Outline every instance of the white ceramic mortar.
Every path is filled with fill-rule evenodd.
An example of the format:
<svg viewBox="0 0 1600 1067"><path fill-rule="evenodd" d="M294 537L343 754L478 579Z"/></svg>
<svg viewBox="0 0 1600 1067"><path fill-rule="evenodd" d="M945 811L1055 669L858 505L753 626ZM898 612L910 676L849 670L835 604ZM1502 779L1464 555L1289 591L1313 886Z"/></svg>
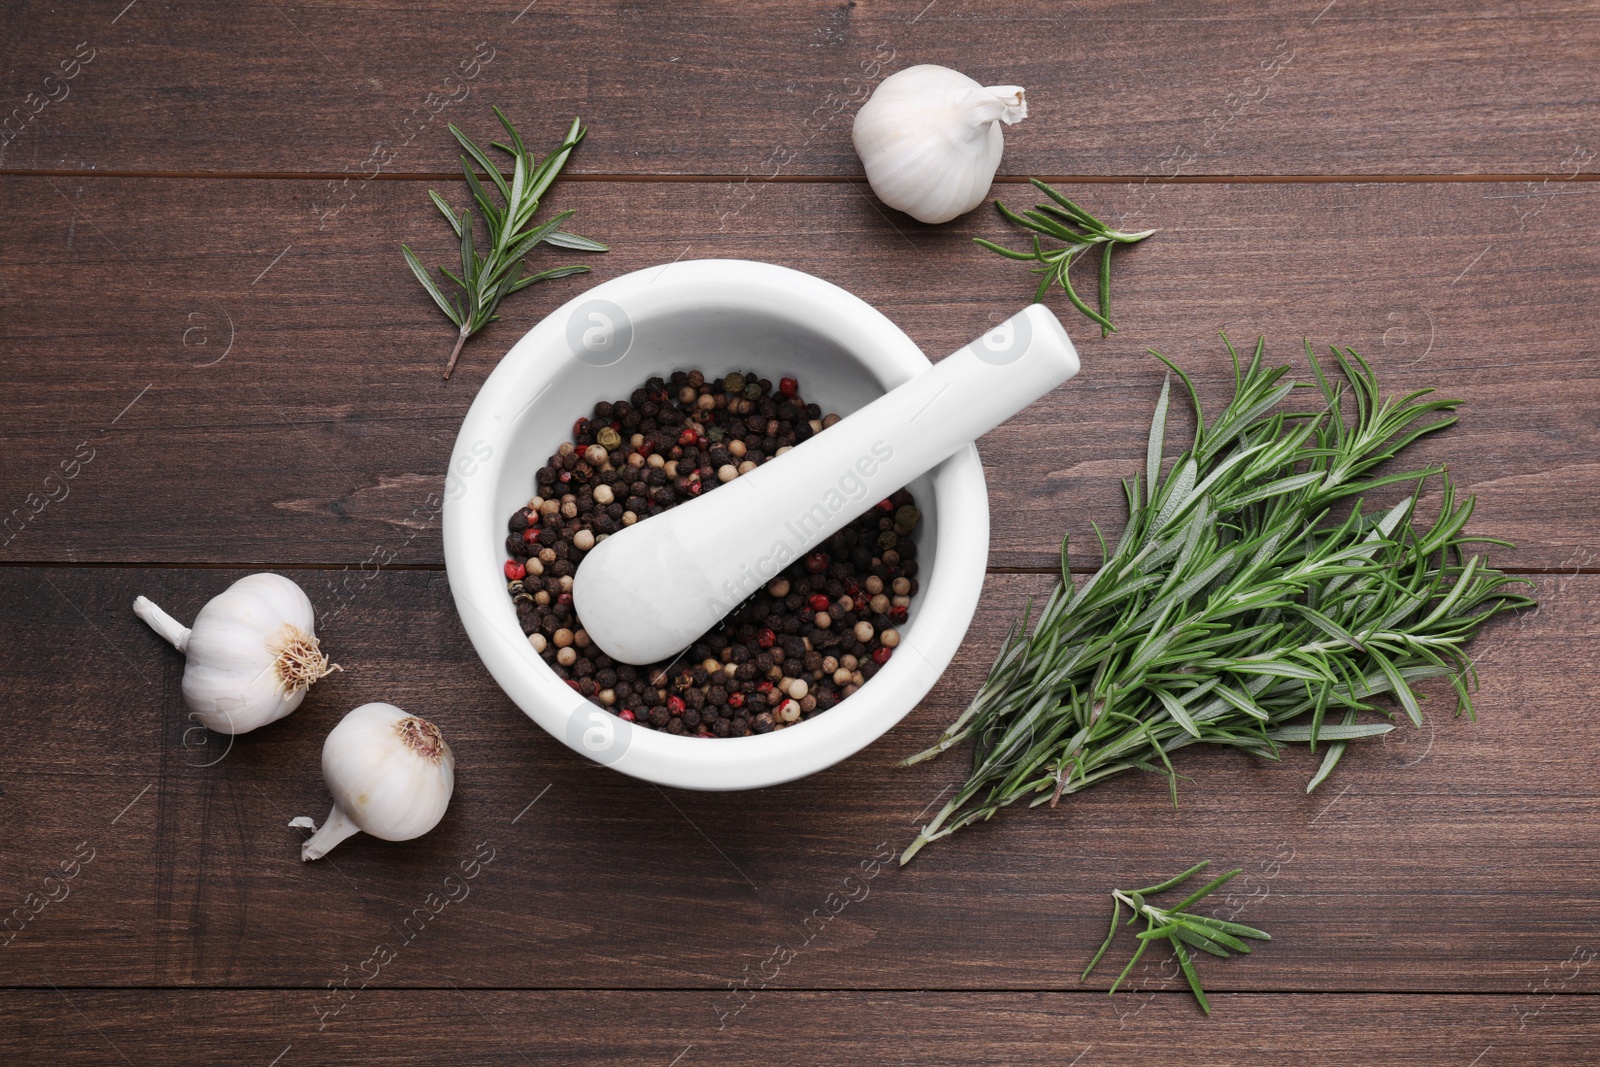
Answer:
<svg viewBox="0 0 1600 1067"><path fill-rule="evenodd" d="M538 657L523 634L503 576L508 518L534 494L534 473L598 401L622 399L654 375L699 368L710 376L752 370L771 380L796 376L803 395L826 411L847 414L930 366L916 344L882 314L845 290L806 274L769 264L731 260L686 261L631 273L594 287L555 311L516 343L484 384L461 427L447 477L443 518L444 551L451 589L469 639L496 681L530 718L576 751L619 771L664 785L707 790L746 789L776 784L816 772L854 754L889 730L923 698L949 663L967 630L981 591L988 551L988 499L976 447L969 445L909 486L924 517L915 534L920 583L896 655L855 694L820 716L768 734L722 740L680 736L633 726L579 696Z"/></svg>

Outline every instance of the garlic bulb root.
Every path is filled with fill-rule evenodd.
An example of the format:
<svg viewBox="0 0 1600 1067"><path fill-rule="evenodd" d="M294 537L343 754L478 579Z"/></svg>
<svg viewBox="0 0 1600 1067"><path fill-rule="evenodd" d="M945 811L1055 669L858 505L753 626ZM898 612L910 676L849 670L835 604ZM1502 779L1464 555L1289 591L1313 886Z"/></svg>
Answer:
<svg viewBox="0 0 1600 1067"><path fill-rule="evenodd" d="M273 663L281 691L287 695L308 690L312 684L334 672L344 670L339 665L331 663L328 655L321 650L319 641L314 635L301 630L286 622L271 644L279 652Z"/></svg>
<svg viewBox="0 0 1600 1067"><path fill-rule="evenodd" d="M944 223L978 206L986 197L1000 161L1005 139L1000 126L1014 124L1028 115L1024 88L1015 85L985 86L956 71L936 65L916 65L886 77L856 114L851 137L874 193L886 204L927 223Z"/></svg>
<svg viewBox="0 0 1600 1067"><path fill-rule="evenodd" d="M323 746L322 769L334 803L325 824L302 845L302 859L315 860L358 831L390 841L410 840L431 831L443 817L454 788L454 756L436 725L387 703L370 703L354 709L331 731Z"/></svg>
<svg viewBox="0 0 1600 1067"><path fill-rule="evenodd" d="M330 662L314 633L314 610L304 591L290 579L270 572L244 576L201 608L192 628L186 627L144 596L135 600L134 613L187 657L182 687L184 698L194 717L211 730L231 735L247 732L287 715L299 706L311 685L341 667Z"/></svg>

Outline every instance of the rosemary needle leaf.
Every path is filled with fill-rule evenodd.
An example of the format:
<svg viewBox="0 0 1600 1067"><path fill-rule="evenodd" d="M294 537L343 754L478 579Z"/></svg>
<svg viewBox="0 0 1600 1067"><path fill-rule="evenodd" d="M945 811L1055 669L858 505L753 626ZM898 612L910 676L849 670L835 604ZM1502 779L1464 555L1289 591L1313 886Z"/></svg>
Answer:
<svg viewBox="0 0 1600 1067"><path fill-rule="evenodd" d="M1178 923L1172 932L1171 936L1207 953L1220 958L1228 958L1229 954L1226 948L1190 927ZM1245 947L1243 951L1248 954L1249 948Z"/></svg>
<svg viewBox="0 0 1600 1067"><path fill-rule="evenodd" d="M426 269L407 246L402 245L403 253L413 272L436 303L451 321L459 326L462 321L459 311L453 307L430 277Z"/></svg>
<svg viewBox="0 0 1600 1067"><path fill-rule="evenodd" d="M1187 979L1194 996L1206 1015L1211 1015L1211 1008L1196 974L1188 953L1177 937L1172 937L1171 943L1179 963Z"/></svg>
<svg viewBox="0 0 1600 1067"><path fill-rule="evenodd" d="M1193 893L1178 904L1172 911L1181 911L1198 902L1242 872L1242 868L1232 870L1212 881Z"/></svg>
<svg viewBox="0 0 1600 1067"><path fill-rule="evenodd" d="M1162 463L1172 379L1161 388L1142 469L1127 484L1128 524L1093 576L1075 591L1062 540L1062 580L1038 614L1027 613L1013 629L977 695L931 748L904 761L911 764L972 741L971 773L900 857L904 864L928 843L994 815L1021 799L1040 807L1130 769L1164 772L1175 802L1178 777L1169 754L1192 743L1230 745L1273 760L1285 742L1328 745L1311 787L1325 781L1351 742L1395 728L1373 697L1389 696L1414 725L1424 721L1415 682L1445 677L1457 695L1457 715L1474 716L1470 691L1478 681L1464 646L1496 615L1535 606L1517 587L1531 584L1492 568L1478 546L1503 542L1462 532L1473 510L1442 466L1382 472L1410 443L1453 424L1456 401L1384 396L1370 365L1351 349L1332 349L1342 380L1336 385L1310 355L1321 410L1286 411L1279 408L1294 389L1287 366L1269 366L1260 343L1246 359L1228 345L1235 372L1235 397L1214 419L1205 419L1192 379L1179 367L1158 355L1188 392L1197 423L1190 446L1168 464ZM1373 510L1368 493L1408 485L1409 496ZM1438 492L1438 515L1427 522L1416 508L1425 487Z"/></svg>
<svg viewBox="0 0 1600 1067"><path fill-rule="evenodd" d="M1085 979L1093 970L1113 942L1121 914L1121 901L1114 898L1114 910L1107 936L1097 952L1082 973L1081 978Z"/></svg>
<svg viewBox="0 0 1600 1067"><path fill-rule="evenodd" d="M536 227L532 223L541 199L587 131L575 117L557 149L541 160L529 152L521 136L501 110L495 106L494 115L507 132L511 143L491 142L492 147L512 156L512 173L509 182L486 152L452 124L448 128L465 152L461 164L472 203L458 214L432 189L429 198L449 222L460 243L461 272L457 274L441 267L440 274L462 292L459 300L448 299L408 247L401 246L409 267L459 332L442 377L448 379L467 340L498 317L497 306L507 296L534 283L589 271L588 265L573 265L524 274L522 261L541 243L586 252L606 252L609 246L558 228L573 212L569 210ZM484 171L504 205L496 205L474 169ZM481 219L486 231L487 249L479 250L475 222Z"/></svg>
<svg viewBox="0 0 1600 1067"><path fill-rule="evenodd" d="M1176 887L1204 869L1210 864L1210 860L1204 860L1170 879L1147 888L1135 891L1131 895L1137 900L1141 900L1144 896L1157 894Z"/></svg>
<svg viewBox="0 0 1600 1067"><path fill-rule="evenodd" d="M1035 302L1041 302L1053 285L1060 285L1072 306L1101 327L1103 337L1116 330L1110 319L1110 274L1112 249L1117 246L1134 244L1150 236L1155 230L1131 233L1114 230L1043 181L1030 179L1032 184L1051 199L1020 215L996 200L995 205L1002 218L1029 231L1032 245L1032 253L1016 251L981 238L975 238L975 243L1008 259L1037 262L1041 265L1032 270L1042 276L1035 293ZM1098 275L1098 310L1092 309L1076 292L1070 280L1070 270L1075 258L1095 246L1101 247ZM1060 247L1046 247L1040 243L1040 235L1060 243Z"/></svg>
<svg viewBox="0 0 1600 1067"><path fill-rule="evenodd" d="M545 243L555 246L572 250L599 252L608 252L610 247L598 241L563 231L557 230L544 237Z"/></svg>
<svg viewBox="0 0 1600 1067"><path fill-rule="evenodd" d="M1108 995L1114 994L1131 973L1149 945L1149 941L1140 941L1139 946L1124 969L1108 991Z"/></svg>

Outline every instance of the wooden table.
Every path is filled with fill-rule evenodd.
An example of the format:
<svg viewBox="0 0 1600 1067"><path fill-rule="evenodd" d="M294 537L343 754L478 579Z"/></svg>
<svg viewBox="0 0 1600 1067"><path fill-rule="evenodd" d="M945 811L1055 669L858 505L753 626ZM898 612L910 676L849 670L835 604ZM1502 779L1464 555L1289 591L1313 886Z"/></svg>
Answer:
<svg viewBox="0 0 1600 1067"><path fill-rule="evenodd" d="M1095 0L458 4L7 0L2 86L10 133L0 159L0 475L4 754L0 761L0 892L16 905L0 956L0 1060L7 1064L943 1063L1568 1064L1596 1062L1600 1036L1596 656L1600 611L1600 330L1594 3L1317 1L1259 6ZM1116 262L1117 334L1105 341L1075 320L1086 373L982 441L992 505L991 576L965 649L921 708L867 752L812 778L750 795L668 792L586 762L531 724L494 685L467 643L448 596L434 505L455 431L480 382L521 332L594 281L687 256L760 258L819 274L877 305L934 355L952 350L1030 292L1026 272L970 244L1009 236L992 208L934 229L883 208L868 192L848 139L852 113L885 73L922 61L1028 87L1033 116L1010 131L999 197L1031 204L1026 176L1049 177L1102 216L1162 232ZM1326 787L1306 796L1310 756L1267 766L1235 753L1184 751L1180 809L1154 776L1114 780L1051 812L1020 810L930 848L904 870L873 862L906 845L927 805L964 773L960 756L897 769L959 711L1025 596L1048 590L1063 533L1076 571L1096 566L1090 522L1121 528L1120 479L1136 470L1162 370L1147 346L1184 362L1216 403L1230 384L1218 330L1300 364L1300 341L1354 345L1397 391L1436 385L1466 401L1460 426L1416 449L1480 497L1472 528L1517 542L1494 559L1535 581L1540 609L1493 625L1472 650L1483 679L1476 724L1435 700L1429 724L1354 749ZM441 383L451 332L402 264L401 241L437 262L451 243L424 190L462 199L447 121L487 138L495 102L543 146L577 113L593 130L547 203L614 247L593 272L518 294ZM292 575L318 604L324 641L342 665L291 719L225 745L184 719L181 661L130 613L138 593L187 618L235 577L264 568ZM326 732L350 706L380 697L438 721L459 754L459 787L443 825L409 846L357 839L316 865L302 865L289 817L327 810L317 757ZM1153 881L1202 858L1243 869L1240 916L1277 936L1252 958L1202 964L1216 1014L1203 1018L1169 968L1145 967L1115 999L1077 976L1103 932L1109 888ZM873 873L838 911L845 877Z"/></svg>

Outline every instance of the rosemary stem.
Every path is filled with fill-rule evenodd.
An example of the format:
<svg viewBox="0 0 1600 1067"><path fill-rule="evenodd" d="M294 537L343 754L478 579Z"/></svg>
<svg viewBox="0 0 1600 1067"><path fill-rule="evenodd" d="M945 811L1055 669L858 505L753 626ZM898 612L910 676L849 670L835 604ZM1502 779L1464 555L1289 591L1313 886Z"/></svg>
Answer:
<svg viewBox="0 0 1600 1067"><path fill-rule="evenodd" d="M458 336L443 373L443 379L448 380L455 366L460 353L470 333L469 325L463 325L459 331Z"/></svg>

